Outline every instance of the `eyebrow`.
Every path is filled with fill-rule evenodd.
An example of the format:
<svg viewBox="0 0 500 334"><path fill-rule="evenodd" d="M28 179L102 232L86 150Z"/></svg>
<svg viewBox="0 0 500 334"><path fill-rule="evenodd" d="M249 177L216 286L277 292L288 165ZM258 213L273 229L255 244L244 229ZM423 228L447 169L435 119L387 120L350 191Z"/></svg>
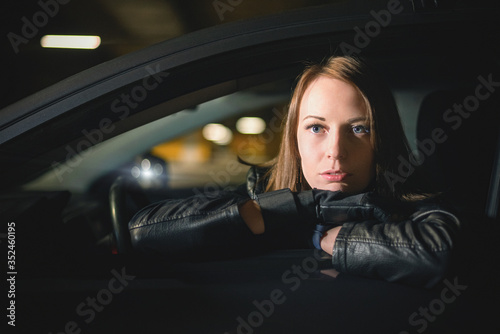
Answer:
<svg viewBox="0 0 500 334"><path fill-rule="evenodd" d="M348 120L348 123L353 123L361 121L368 121L368 118L366 117L354 117L356 118L352 118Z"/></svg>
<svg viewBox="0 0 500 334"><path fill-rule="evenodd" d="M322 121L326 121L327 120L323 117L312 115L308 115L302 119L305 120L309 118L314 118Z"/></svg>
<svg viewBox="0 0 500 334"><path fill-rule="evenodd" d="M353 123L361 121L368 121L368 119L369 118L361 116L363 117L358 117L352 118L347 120L347 123ZM322 121L326 121L327 120L323 117L312 115L308 115L302 119L305 120L309 118L314 118Z"/></svg>

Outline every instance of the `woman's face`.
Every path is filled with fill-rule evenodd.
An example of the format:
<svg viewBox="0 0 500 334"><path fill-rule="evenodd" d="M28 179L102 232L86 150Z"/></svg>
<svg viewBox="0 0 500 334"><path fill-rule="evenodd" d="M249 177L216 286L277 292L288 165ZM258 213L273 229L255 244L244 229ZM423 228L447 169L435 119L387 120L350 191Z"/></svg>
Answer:
<svg viewBox="0 0 500 334"><path fill-rule="evenodd" d="M368 187L374 176L374 153L370 138L370 131L367 111L362 97L353 86L342 81L324 76L320 76L308 86L305 92L299 107L297 137L302 169L305 178L309 185L313 188L335 191L341 191L352 194L363 192Z"/></svg>

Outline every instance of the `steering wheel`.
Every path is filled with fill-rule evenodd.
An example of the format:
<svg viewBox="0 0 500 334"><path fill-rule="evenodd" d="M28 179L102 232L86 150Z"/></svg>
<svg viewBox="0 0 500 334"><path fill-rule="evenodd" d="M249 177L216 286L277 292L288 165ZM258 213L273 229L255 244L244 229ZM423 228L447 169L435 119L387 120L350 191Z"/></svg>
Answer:
<svg viewBox="0 0 500 334"><path fill-rule="evenodd" d="M131 237L128 228L128 223L136 212L149 204L149 200L140 185L135 179L118 176L110 187L109 198L114 239L116 244L117 250L119 254L126 254L132 251Z"/></svg>

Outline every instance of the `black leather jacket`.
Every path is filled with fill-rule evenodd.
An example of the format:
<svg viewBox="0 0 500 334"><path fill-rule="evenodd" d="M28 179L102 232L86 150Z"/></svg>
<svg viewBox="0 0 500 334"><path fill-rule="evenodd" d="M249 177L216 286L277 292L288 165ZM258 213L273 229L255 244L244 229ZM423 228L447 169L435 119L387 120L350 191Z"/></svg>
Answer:
<svg viewBox="0 0 500 334"><path fill-rule="evenodd" d="M247 182L235 191L222 191L180 199L167 200L147 206L135 215L129 224L132 242L135 249L148 254L157 254L174 259L199 260L245 256L274 249L306 248L311 246L312 226L307 224L280 224L279 228L268 228L272 222L265 221L267 231L261 235L254 235L239 215L238 205L264 192L265 182L261 182L263 170L250 168L247 178ZM371 217L366 219L351 221L336 217L331 218L342 226L335 243L332 258L333 267L340 272L427 287L432 287L443 278L450 263L451 257L460 229L459 219L435 201L423 201L401 205L401 212L390 212L400 214L400 219L389 221ZM288 190L269 193L271 198L276 197L276 209L281 212L288 210L294 215L294 203ZM332 214L336 212L334 207Z"/></svg>

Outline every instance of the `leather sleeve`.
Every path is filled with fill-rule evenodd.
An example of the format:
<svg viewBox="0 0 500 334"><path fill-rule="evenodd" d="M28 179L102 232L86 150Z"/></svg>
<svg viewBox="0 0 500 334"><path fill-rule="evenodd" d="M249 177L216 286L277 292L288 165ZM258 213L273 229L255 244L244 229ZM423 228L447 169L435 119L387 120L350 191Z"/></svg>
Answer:
<svg viewBox="0 0 500 334"><path fill-rule="evenodd" d="M386 222L373 219L359 222L344 222L335 242L332 257L332 262L335 269L344 273L382 279L389 281L421 286L430 288L443 279L451 261L452 251L456 246L460 227L460 223L457 217L449 212L438 207L430 205L419 208L414 214L407 219L397 222Z"/></svg>
<svg viewBox="0 0 500 334"><path fill-rule="evenodd" d="M308 196L298 196L287 189L267 193L257 196L266 225L266 232L262 235L254 235L247 226L239 214L239 205L251 198L239 192L220 192L211 196L200 195L183 199L167 200L147 206L136 214L129 223L129 228L132 245L136 251L149 254L157 254L170 257L174 260L201 260L208 259L213 260L222 258L239 257L246 255L253 255L273 249L302 248L308 246L308 229L299 216L296 201L307 202L313 200Z"/></svg>
<svg viewBox="0 0 500 334"><path fill-rule="evenodd" d="M201 195L183 199L167 200L147 206L136 214L129 224L132 244L135 249L141 252L151 254L160 254L168 256L174 259L199 259L225 257L229 255L238 255L238 249L242 252L257 247L258 241L239 215L238 204L249 199L235 192L221 192L213 196L207 196Z"/></svg>

